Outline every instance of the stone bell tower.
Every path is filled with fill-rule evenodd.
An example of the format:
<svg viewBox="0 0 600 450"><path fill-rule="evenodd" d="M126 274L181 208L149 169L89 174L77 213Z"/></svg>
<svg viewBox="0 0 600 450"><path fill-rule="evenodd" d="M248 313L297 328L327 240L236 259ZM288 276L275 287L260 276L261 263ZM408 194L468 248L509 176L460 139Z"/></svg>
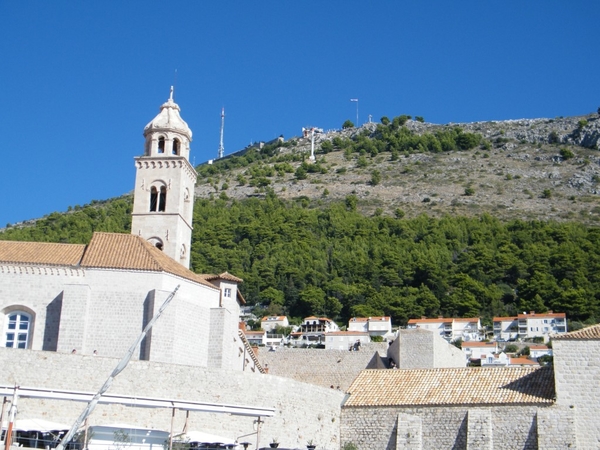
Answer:
<svg viewBox="0 0 600 450"><path fill-rule="evenodd" d="M173 88L171 87L170 97L160 108L160 113L144 128L145 146L144 155L135 157L136 175L132 221L132 233L141 236L163 251L174 260L189 269L192 228L194 189L197 177L197 173L189 161L190 147L192 133L186 122L180 116L180 109L173 99Z"/></svg>

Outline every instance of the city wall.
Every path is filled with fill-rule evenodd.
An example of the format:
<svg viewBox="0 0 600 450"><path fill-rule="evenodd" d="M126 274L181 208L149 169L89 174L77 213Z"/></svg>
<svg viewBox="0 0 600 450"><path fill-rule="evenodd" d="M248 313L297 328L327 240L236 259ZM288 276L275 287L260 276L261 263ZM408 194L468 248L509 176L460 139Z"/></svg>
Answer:
<svg viewBox="0 0 600 450"><path fill-rule="evenodd" d="M276 376L235 371L215 370L191 366L173 365L143 361L131 361L127 368L118 376L108 392L114 394L262 407L275 409L275 416L265 418L261 428L259 447L266 446L274 438L278 439L282 447L305 448L307 441L314 440L320 450L338 450L340 446L340 405L344 397L343 392L307 384ZM0 385L61 389L95 393L115 367L119 359L96 356L73 355L50 352L0 348ZM110 405L98 405L90 420L90 425L119 423L170 430L172 410L168 409L140 408ZM197 412L190 412L187 430L199 430L234 438L254 432L255 417L249 417ZM85 407L84 403L67 401L23 399L19 401L19 418L40 418L72 424ZM173 430L180 432L185 424L185 411L176 411ZM246 440L256 445L256 435L251 435L239 440Z"/></svg>

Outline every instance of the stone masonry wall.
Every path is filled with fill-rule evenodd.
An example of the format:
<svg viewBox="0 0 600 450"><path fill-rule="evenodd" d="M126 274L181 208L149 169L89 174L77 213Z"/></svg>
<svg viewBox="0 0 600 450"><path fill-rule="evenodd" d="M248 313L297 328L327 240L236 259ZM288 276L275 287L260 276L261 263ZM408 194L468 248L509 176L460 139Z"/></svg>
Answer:
<svg viewBox="0 0 600 450"><path fill-rule="evenodd" d="M267 367L270 374L284 377L329 388L334 387L345 392L361 370L365 369L378 350L378 354L385 355L388 344L384 343L372 343L361 346L361 351L352 352L345 350L304 349L280 347L275 351L270 351L265 347L260 347L258 357L263 367Z"/></svg>
<svg viewBox="0 0 600 450"><path fill-rule="evenodd" d="M314 440L320 450L340 450L340 405L344 396L342 392L275 376L142 361L132 361L116 379L108 392L114 394L177 399L275 408L275 416L265 418L260 435L259 447L267 446L273 438L278 438L282 447L303 448L308 440ZM116 365L118 359L38 351L0 348L0 384L9 386L38 387L94 392L100 387ZM90 424L122 423L170 430L171 414L170 409L138 408L119 406L99 405L91 416ZM190 412L188 430L200 430L235 438L253 432L254 417ZM19 404L19 418L45 418L55 421L72 423L86 405L80 402L40 400L21 398ZM174 431L181 431L185 420L185 412L179 411L175 414ZM256 446L256 434L243 439L251 442Z"/></svg>
<svg viewBox="0 0 600 450"><path fill-rule="evenodd" d="M342 443L352 442L361 450L399 450L405 447L397 447L396 442L406 442L408 429L412 433L420 427L422 431L420 448L416 436L410 435L410 447L425 450L450 449L457 450L496 448L506 450L530 450L546 448L560 448L559 443L565 442L563 433L569 434L567 413L559 408L528 406L512 406L507 405L487 408L445 407L418 408L386 407L369 408L363 407L343 407L341 429ZM544 428L546 434L544 442L548 443L548 447L538 446L537 415L541 412L552 420L567 426L556 430ZM490 436L469 435L469 433L488 433L492 431ZM409 415L421 421L408 421Z"/></svg>
<svg viewBox="0 0 600 450"><path fill-rule="evenodd" d="M575 419L577 440L577 447L583 449L600 448L600 340L585 340L555 339L553 343L555 381L557 405L573 410Z"/></svg>

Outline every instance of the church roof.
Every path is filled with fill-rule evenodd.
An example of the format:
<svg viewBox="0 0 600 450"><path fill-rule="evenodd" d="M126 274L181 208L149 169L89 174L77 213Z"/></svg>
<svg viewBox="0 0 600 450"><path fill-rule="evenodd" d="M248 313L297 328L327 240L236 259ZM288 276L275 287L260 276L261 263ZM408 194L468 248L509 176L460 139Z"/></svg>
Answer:
<svg viewBox="0 0 600 450"><path fill-rule="evenodd" d="M11 263L24 264L74 266L78 264L82 257L86 246L82 244L66 244L54 243L32 242L10 241L0 241L0 263Z"/></svg>
<svg viewBox="0 0 600 450"><path fill-rule="evenodd" d="M149 123L148 123L144 129L144 135L151 131L158 130L156 131L165 130L174 130L187 135L191 142L192 132L188 125L181 117L179 112L180 110L179 106L174 102L172 96L173 92L171 89L171 95L167 102L166 102L161 105L159 114Z"/></svg>
<svg viewBox="0 0 600 450"><path fill-rule="evenodd" d="M566 333L554 334L552 336L552 340L595 340L600 339L600 323L595 325L591 326L578 330Z"/></svg>
<svg viewBox="0 0 600 450"><path fill-rule="evenodd" d="M208 274L204 275L205 280L210 280L210 281L218 279L235 282L238 283L242 283L243 281L242 279L235 276L227 272L224 272L220 274Z"/></svg>
<svg viewBox="0 0 600 450"><path fill-rule="evenodd" d="M169 273L214 289L219 289L208 281L204 275L196 274L175 261L141 237L130 234L95 232L88 246L81 244L69 244L26 242L0 241L0 262L18 264L52 265L65 266L77 266L85 268L95 268L125 270L133 270Z"/></svg>
<svg viewBox="0 0 600 450"><path fill-rule="evenodd" d="M427 406L472 405L523 404L553 404L555 395L554 384L554 375L552 367L474 367L471 368L413 369L363 370L354 381L348 391L350 395L344 406Z"/></svg>

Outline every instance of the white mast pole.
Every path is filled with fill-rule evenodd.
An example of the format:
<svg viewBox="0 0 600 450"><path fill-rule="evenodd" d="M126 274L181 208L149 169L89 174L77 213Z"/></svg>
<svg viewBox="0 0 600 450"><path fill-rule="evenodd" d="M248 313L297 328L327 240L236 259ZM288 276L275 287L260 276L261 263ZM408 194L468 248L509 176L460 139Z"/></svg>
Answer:
<svg viewBox="0 0 600 450"><path fill-rule="evenodd" d="M74 423L69 431L63 438L55 450L64 450L65 445L70 441L81 425L93 411L101 397L108 389L117 375L125 369L138 345L142 341L154 324L162 314L175 295L180 286L178 285L174 290L167 298L159 309L149 322L125 355L115 368L104 384L89 402L87 406Z"/></svg>

